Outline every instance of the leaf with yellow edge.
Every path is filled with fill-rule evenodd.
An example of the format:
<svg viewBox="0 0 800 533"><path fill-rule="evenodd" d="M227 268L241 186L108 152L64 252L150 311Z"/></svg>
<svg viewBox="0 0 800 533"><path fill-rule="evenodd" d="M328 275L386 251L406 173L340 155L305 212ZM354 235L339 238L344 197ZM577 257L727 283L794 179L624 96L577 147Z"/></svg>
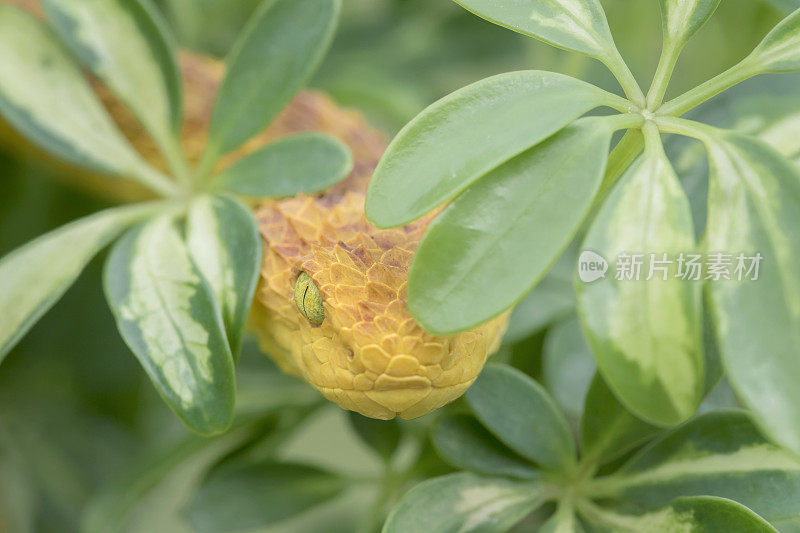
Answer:
<svg viewBox="0 0 800 533"><path fill-rule="evenodd" d="M165 401L190 428L201 434L213 434L225 430L232 422L234 402L233 360L226 336L221 313L212 289L193 260L173 218L167 214L130 230L114 246L106 264L104 275L105 292L123 338L139 360Z"/></svg>

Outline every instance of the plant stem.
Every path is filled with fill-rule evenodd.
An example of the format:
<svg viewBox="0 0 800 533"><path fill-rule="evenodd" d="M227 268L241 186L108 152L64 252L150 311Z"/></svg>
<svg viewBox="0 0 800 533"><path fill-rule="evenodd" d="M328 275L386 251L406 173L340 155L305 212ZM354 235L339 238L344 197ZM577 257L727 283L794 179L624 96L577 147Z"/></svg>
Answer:
<svg viewBox="0 0 800 533"><path fill-rule="evenodd" d="M204 182L213 169L218 160L218 155L217 150L210 145L207 145L195 170L194 177L195 183L200 183Z"/></svg>
<svg viewBox="0 0 800 533"><path fill-rule="evenodd" d="M570 498L566 498L559 501L554 515L555 525L554 533L567 533L575 530L575 508L576 506L574 501Z"/></svg>
<svg viewBox="0 0 800 533"><path fill-rule="evenodd" d="M624 114L629 114L638 112L640 108L627 99L607 91L603 91L607 99L603 104Z"/></svg>
<svg viewBox="0 0 800 533"><path fill-rule="evenodd" d="M646 101L644 94L634 76L627 64L616 49L610 57L601 60L610 70L620 84L628 99L641 109L645 109Z"/></svg>
<svg viewBox="0 0 800 533"><path fill-rule="evenodd" d="M620 141L612 151L609 157L604 178L599 189L596 202L605 196L605 194L613 185L622 174L633 162L641 152L644 146L644 141L641 131L637 129L629 129Z"/></svg>
<svg viewBox="0 0 800 533"><path fill-rule="evenodd" d="M649 121L643 125L642 131L644 136L645 148L646 153L650 156L662 155L664 152L659 129L655 122Z"/></svg>
<svg viewBox="0 0 800 533"><path fill-rule="evenodd" d="M189 167L183 151L177 138L171 135L169 138L164 140L162 152L170 168L180 184L187 188L191 186L191 175Z"/></svg>
<svg viewBox="0 0 800 533"><path fill-rule="evenodd" d="M583 495L585 499L592 500L597 500L617 497L625 487L625 480L613 475L590 479L586 485Z"/></svg>
<svg viewBox="0 0 800 533"><path fill-rule="evenodd" d="M758 74L757 69L751 68L748 62L744 60L710 80L665 104L657 111L659 115L680 116L727 89Z"/></svg>
<svg viewBox="0 0 800 533"><path fill-rule="evenodd" d="M577 503L579 513L585 518L591 522L598 523L610 528L614 531L635 531L638 524L635 520L633 521L624 516L607 511L593 502L588 500L582 500Z"/></svg>
<svg viewBox="0 0 800 533"><path fill-rule="evenodd" d="M637 128L641 127L645 120L641 114L637 113L624 113L620 114L601 117L603 121L607 121L614 131L633 128Z"/></svg>
<svg viewBox="0 0 800 533"><path fill-rule="evenodd" d="M706 142L713 136L716 129L711 126L690 120L676 117L659 116L655 118L655 123L661 132L678 134L694 138Z"/></svg>
<svg viewBox="0 0 800 533"><path fill-rule="evenodd" d="M662 103L674 71L678 59L684 45L675 42L665 36L662 51L653 81L647 96L646 103L647 109L652 111L657 109Z"/></svg>
<svg viewBox="0 0 800 533"><path fill-rule="evenodd" d="M178 195L181 189L175 183L160 172L142 160L133 171L133 177L142 184L162 196L171 197Z"/></svg>

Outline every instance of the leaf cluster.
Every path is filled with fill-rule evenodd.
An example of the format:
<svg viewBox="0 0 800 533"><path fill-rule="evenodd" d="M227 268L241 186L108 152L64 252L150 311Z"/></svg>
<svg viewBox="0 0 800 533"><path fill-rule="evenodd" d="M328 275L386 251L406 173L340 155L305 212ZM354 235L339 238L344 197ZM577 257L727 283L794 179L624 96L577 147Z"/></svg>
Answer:
<svg viewBox="0 0 800 533"><path fill-rule="evenodd" d="M640 87L616 46L602 7L597 0L505 1L457 0L464 8L497 25L602 62L619 82L624 98L567 75L532 70L501 74L467 86L432 104L401 130L382 159L369 186L365 212L378 227L399 226L444 205L421 242L411 269L408 286L409 310L429 332L445 335L466 330L517 305L534 286L543 298L554 297L549 270L572 277L581 323L604 380L627 409L656 426L673 427L688 420L697 410L715 371L707 366L706 346L716 343L730 383L759 426L772 441L800 454L800 417L798 340L800 299L800 170L787 155L760 137L728 127L718 127L682 116L733 86L760 74L800 71L800 9L791 13L746 57L723 73L668 102L662 101L684 46L716 12L719 0L660 1L663 33L661 58L647 94ZM625 253L664 254L673 261L666 277L648 276L646 263L640 281L619 280L612 269L601 280L585 284L575 277L575 262L563 269L555 264L572 242L611 261ZM677 265L688 254L763 257L758 281L727 279L715 281L705 270L698 281L679 280ZM669 133L701 141L710 170L706 194L687 194L661 139ZM561 308L570 309L572 298L563 298Z"/></svg>
<svg viewBox="0 0 800 533"><path fill-rule="evenodd" d="M120 332L168 405L194 430L205 435L221 432L231 424L234 404L234 366L240 352L243 330L260 272L261 241L253 215L243 200L252 197L282 197L321 191L345 177L352 167L352 155L342 142L322 134L306 133L289 136L241 157L234 165L220 169L219 159L239 149L277 116L314 72L330 44L340 9L340 0L266 0L260 6L226 60L226 72L213 109L206 149L196 166L188 162L180 144L183 110L182 83L174 41L157 9L147 0L43 0L42 4L49 26L11 4L0 5L0 50L5 59L0 67L0 114L19 133L46 152L83 169L102 173L109 182L132 180L151 190L157 200L115 207L84 218L38 238L0 260L0 310L5 318L0 326L0 360L72 284L96 253L113 243L104 272L105 291ZM145 128L169 165L169 172L160 171L137 152L114 123L81 71L83 67L105 84Z"/></svg>

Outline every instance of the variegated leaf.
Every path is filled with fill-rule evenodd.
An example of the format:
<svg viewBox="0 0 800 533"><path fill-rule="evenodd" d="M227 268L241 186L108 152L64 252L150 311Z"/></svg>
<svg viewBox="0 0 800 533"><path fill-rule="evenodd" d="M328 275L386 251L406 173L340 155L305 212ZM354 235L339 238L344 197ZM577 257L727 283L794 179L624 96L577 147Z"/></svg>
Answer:
<svg viewBox="0 0 800 533"><path fill-rule="evenodd" d="M664 33L666 37L674 42L685 43L706 23L716 10L722 0L660 0L662 12Z"/></svg>
<svg viewBox="0 0 800 533"><path fill-rule="evenodd" d="M159 13L149 0L44 0L43 5L48 18L52 25L85 66L104 82L137 117L158 143L168 152L176 149L176 139L182 124L182 82L171 37Z"/></svg>
<svg viewBox="0 0 800 533"><path fill-rule="evenodd" d="M696 249L690 207L683 189L663 151L649 152L634 164L616 186L596 218L584 242L583 249L596 252L612 264L604 278L590 283L575 281L582 321L601 373L612 390L631 412L653 424L669 426L682 422L694 413L702 400L704 373L701 330L701 288L699 282L677 278L680 254L690 254Z"/></svg>
<svg viewBox="0 0 800 533"><path fill-rule="evenodd" d="M383 533L422 533L434 531L457 531L461 533L479 532L484 533L504 533L544 502L544 486L536 482L516 482L501 478L483 477L467 473L457 473L424 481L407 493L391 512L383 528Z"/></svg>
<svg viewBox="0 0 800 533"><path fill-rule="evenodd" d="M704 496L697 496L677 499L667 506L652 512L637 514L629 514L593 507L584 513L593 533L640 533L647 532L670 533L720 533L724 532L777 533L773 526L751 510L737 502L723 498Z"/></svg>
<svg viewBox="0 0 800 533"><path fill-rule="evenodd" d="M729 260L726 279L710 282L709 287L718 340L728 379L740 398L754 413L759 424L772 439L800 454L800 348L800 199L800 169L763 142L741 134L726 133L707 140L711 169L706 246L708 253L725 255L720 259Z"/></svg>
<svg viewBox="0 0 800 533"><path fill-rule="evenodd" d="M89 261L127 226L152 212L155 208L152 204L110 209L68 224L41 237L12 252L0 261L0 326L0 361L28 330L63 294L73 283Z"/></svg>
<svg viewBox="0 0 800 533"><path fill-rule="evenodd" d="M459 4L481 17L490 21L561 48L582 53L600 59L606 59L615 54L616 49L605 14L599 0L454 0Z"/></svg>
<svg viewBox="0 0 800 533"><path fill-rule="evenodd" d="M262 3L226 60L227 72L218 92L211 120L207 152L204 156L204 166L210 166L219 156L237 148L270 123L289 102L315 71L331 43L337 22L341 0L270 0Z"/></svg>
<svg viewBox="0 0 800 533"><path fill-rule="evenodd" d="M234 402L234 384L233 361L220 313L211 287L194 262L173 218L164 215L129 231L113 248L106 264L104 279L106 295L123 338L134 353L167 403L190 428L202 434L212 434L225 430L232 421Z"/></svg>
<svg viewBox="0 0 800 533"><path fill-rule="evenodd" d="M556 73L537 71L520 71L493 76L459 90L433 104L421 113L395 137L380 162L370 182L366 204L366 213L369 220L378 227L400 226L420 217L465 190L468 186L500 165L551 136L591 109L613 103L614 96L582 81Z"/></svg>
<svg viewBox="0 0 800 533"><path fill-rule="evenodd" d="M742 504L769 520L800 514L800 462L791 454L767 442L744 412L735 411L719 412L702 415L651 444L636 455L614 474L594 481L592 492L594 497L638 505L645 509L656 509L681 496L707 495L729 498Z"/></svg>
<svg viewBox="0 0 800 533"><path fill-rule="evenodd" d="M5 119L21 133L41 148L72 163L115 175L135 178L160 192L171 192L170 183L142 160L114 124L95 95L79 68L48 29L30 15L13 5L1 4L0 9L0 84L0 111Z"/></svg>
<svg viewBox="0 0 800 533"><path fill-rule="evenodd" d="M232 353L237 358L240 351L243 330L252 301L260 271L262 252L261 239L252 212L237 200L231 197L220 195L205 195L192 202L187 218L187 241L192 257L213 291L221 311Z"/></svg>
<svg viewBox="0 0 800 533"><path fill-rule="evenodd" d="M788 72L800 70L800 9L797 9L774 28L764 39L745 61L753 69L757 72Z"/></svg>

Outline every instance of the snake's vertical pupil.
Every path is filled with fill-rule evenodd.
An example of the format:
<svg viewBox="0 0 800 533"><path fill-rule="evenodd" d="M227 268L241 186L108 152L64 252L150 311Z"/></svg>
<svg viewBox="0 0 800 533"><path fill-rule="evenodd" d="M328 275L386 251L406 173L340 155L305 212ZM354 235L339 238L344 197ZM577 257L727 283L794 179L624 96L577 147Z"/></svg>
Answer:
<svg viewBox="0 0 800 533"><path fill-rule="evenodd" d="M301 272L297 280L294 291L294 300L298 310L304 317L314 324L319 325L324 321L325 315L324 311L323 300L318 288L310 277L305 272Z"/></svg>

